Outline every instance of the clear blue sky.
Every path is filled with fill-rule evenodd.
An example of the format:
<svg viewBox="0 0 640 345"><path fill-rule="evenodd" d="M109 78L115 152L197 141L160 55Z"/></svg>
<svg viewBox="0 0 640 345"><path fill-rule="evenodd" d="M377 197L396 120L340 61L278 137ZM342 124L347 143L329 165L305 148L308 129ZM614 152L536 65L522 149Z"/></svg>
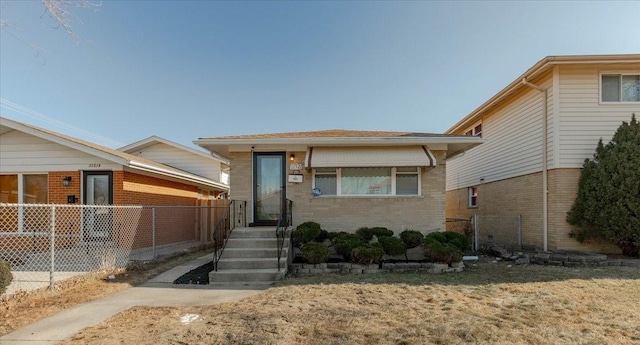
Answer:
<svg viewBox="0 0 640 345"><path fill-rule="evenodd" d="M78 43L46 16L40 1L0 1L1 20L16 27L0 31L0 98L124 145L155 134L188 146L198 137L325 129L392 130L440 133L447 129L547 55L640 53L640 1L606 2L515 2L437 2L431 1L383 2L307 2L103 1L98 11L72 9L82 22L73 25L81 39ZM95 138L31 117L4 104L0 110L3 116L113 147L118 143Z"/></svg>

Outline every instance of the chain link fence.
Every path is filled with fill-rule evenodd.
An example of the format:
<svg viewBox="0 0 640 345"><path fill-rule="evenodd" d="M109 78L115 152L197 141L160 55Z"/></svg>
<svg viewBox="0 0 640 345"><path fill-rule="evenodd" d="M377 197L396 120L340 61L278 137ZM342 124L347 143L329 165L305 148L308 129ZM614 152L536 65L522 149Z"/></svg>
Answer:
<svg viewBox="0 0 640 345"><path fill-rule="evenodd" d="M10 264L14 282L9 287L6 294L46 287L54 288L56 282L81 273L125 267L131 261L154 259L160 255L173 253L212 242L214 229L220 219L227 219L230 225L242 221L244 209L236 210L228 200L221 200L213 206L192 207L186 206L123 206L101 205L66 205L0 204L0 258Z"/></svg>
<svg viewBox="0 0 640 345"><path fill-rule="evenodd" d="M499 246L508 250L517 250L522 248L521 215L476 215L471 218L471 224L473 228L474 248L477 251L489 248L492 246Z"/></svg>

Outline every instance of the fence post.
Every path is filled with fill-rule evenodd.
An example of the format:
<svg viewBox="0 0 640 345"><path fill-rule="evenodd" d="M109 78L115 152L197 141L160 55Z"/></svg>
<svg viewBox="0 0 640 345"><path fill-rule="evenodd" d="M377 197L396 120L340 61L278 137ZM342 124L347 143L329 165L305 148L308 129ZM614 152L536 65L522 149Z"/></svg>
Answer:
<svg viewBox="0 0 640 345"><path fill-rule="evenodd" d="M54 281L55 259L55 206L51 206L50 235L50 279L49 283L50 291L53 292L54 290Z"/></svg>
<svg viewBox="0 0 640 345"><path fill-rule="evenodd" d="M152 213L152 259L156 257L156 212L155 207L151 207Z"/></svg>

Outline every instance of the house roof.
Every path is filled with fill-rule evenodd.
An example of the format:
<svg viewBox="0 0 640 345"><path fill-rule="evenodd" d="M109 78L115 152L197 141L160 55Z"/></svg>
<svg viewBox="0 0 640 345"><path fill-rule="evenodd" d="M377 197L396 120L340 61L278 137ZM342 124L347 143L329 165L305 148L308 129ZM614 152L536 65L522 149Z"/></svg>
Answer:
<svg viewBox="0 0 640 345"><path fill-rule="evenodd" d="M300 150L302 146L306 147L319 146L408 146L412 145L425 146L435 150L446 150L449 157L482 143L482 138L469 136L393 131L364 131L333 129L329 130L314 131L259 134L202 138L193 142L211 151L225 155L234 150L243 151L250 151L257 148L264 149L278 147L290 150Z"/></svg>
<svg viewBox="0 0 640 345"><path fill-rule="evenodd" d="M193 184L210 187L225 191L228 190L228 186L201 176L159 163L155 161L132 155L128 153L113 149L48 130L20 122L14 121L0 116L0 134L6 133L12 130L16 130L62 145L115 163L136 170L148 172L184 181Z"/></svg>
<svg viewBox="0 0 640 345"><path fill-rule="evenodd" d="M220 162L224 164L229 165L229 161L225 158L218 155L214 153L211 153L188 147L174 142L164 138L155 135L130 144L120 148L118 150L123 152L130 153L150 147L157 144L163 144L197 155L202 157Z"/></svg>
<svg viewBox="0 0 640 345"><path fill-rule="evenodd" d="M523 80L530 81L545 74L556 65L587 64L635 64L640 63L640 54L623 54L621 55L580 55L558 56L548 56L539 61L508 85L488 100L448 129L444 134L449 134L460 133L478 121L488 111L496 105L513 95L520 90L525 87Z"/></svg>

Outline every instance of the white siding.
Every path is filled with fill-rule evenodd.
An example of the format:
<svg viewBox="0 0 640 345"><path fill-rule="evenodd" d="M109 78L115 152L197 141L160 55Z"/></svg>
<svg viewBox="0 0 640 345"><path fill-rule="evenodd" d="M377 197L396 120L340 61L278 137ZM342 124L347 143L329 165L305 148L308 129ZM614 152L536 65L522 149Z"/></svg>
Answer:
<svg viewBox="0 0 640 345"><path fill-rule="evenodd" d="M605 143L609 141L623 121L629 121L633 112L640 118L640 104L636 103L604 104L599 103L600 86L599 81L601 72L640 72L640 63L623 67L602 65L596 66L591 65L579 66L561 66L560 71L560 134L560 147L559 168L581 168L585 158L592 157L599 139L603 138Z"/></svg>
<svg viewBox="0 0 640 345"><path fill-rule="evenodd" d="M540 91L528 88L522 92L513 96L512 100L493 110L483 118L483 136L485 143L467 151L463 154L447 160L447 182L446 187L448 191L480 184L528 174L542 170L542 131L543 99ZM549 137L548 158L548 165L553 163L553 136L554 132L553 123L553 94L551 73L542 80L535 82L539 87L548 88L548 115L547 120Z"/></svg>
<svg viewBox="0 0 640 345"><path fill-rule="evenodd" d="M14 130L0 135L0 172L5 173L32 172L68 171L81 170L122 170L122 166L94 156L18 131ZM90 165L99 164L99 167L90 167Z"/></svg>
<svg viewBox="0 0 640 345"><path fill-rule="evenodd" d="M198 175L199 175L221 183L221 170L219 162L180 149L163 143L158 143L140 150L128 152L131 154L158 162L164 164Z"/></svg>

